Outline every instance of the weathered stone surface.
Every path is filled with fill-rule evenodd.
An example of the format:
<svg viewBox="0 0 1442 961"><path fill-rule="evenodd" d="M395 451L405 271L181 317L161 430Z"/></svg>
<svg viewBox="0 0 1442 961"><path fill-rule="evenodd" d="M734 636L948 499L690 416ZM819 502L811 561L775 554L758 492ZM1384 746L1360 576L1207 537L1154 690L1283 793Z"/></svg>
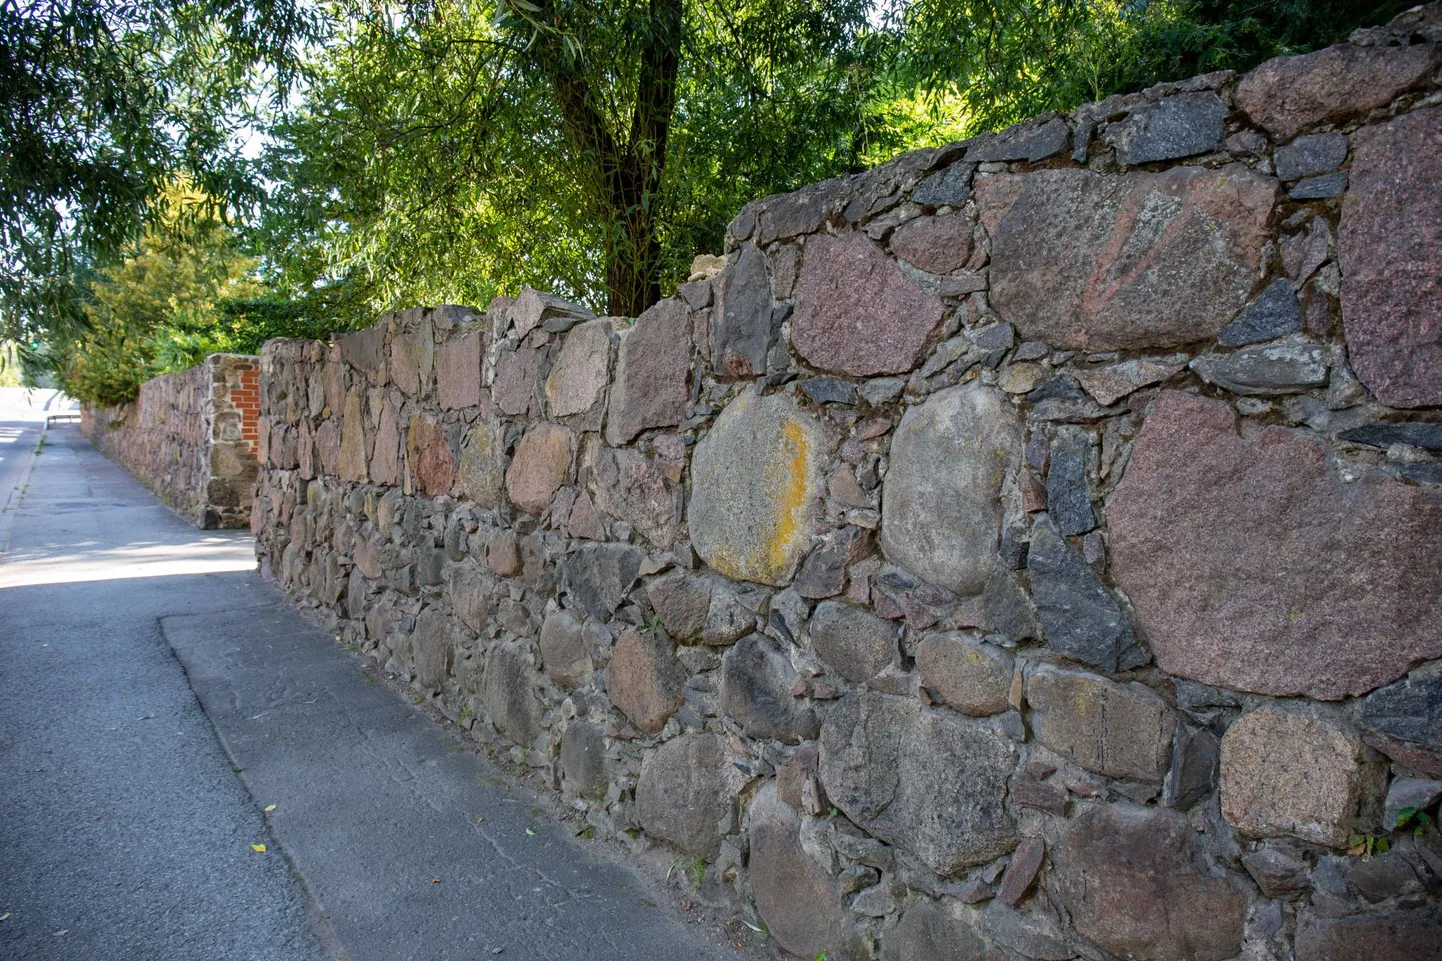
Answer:
<svg viewBox="0 0 1442 961"><path fill-rule="evenodd" d="M564 484L571 465L573 436L570 431L557 425L540 422L532 425L517 444L515 452L506 474L506 487L510 500L520 510L531 515L540 515L546 510L555 494Z"/></svg>
<svg viewBox="0 0 1442 961"><path fill-rule="evenodd" d="M453 566L448 570L449 587L448 595L453 609L462 622L474 632L479 633L485 630L490 601L490 590L486 579L479 569L472 564L467 563Z"/></svg>
<svg viewBox="0 0 1442 961"><path fill-rule="evenodd" d="M833 377L813 377L801 382L800 387L807 396L817 403L822 404L830 403L855 404L857 399L856 389L849 382Z"/></svg>
<svg viewBox="0 0 1442 961"><path fill-rule="evenodd" d="M893 662L897 652L896 629L888 622L868 612L839 601L827 600L817 605L810 622L810 634L813 647L826 663L847 679L858 684L867 681Z"/></svg>
<svg viewBox="0 0 1442 961"><path fill-rule="evenodd" d="M364 390L358 386L351 389L346 396L345 407L342 417L339 465L341 481L365 483L368 479L365 429Z"/></svg>
<svg viewBox="0 0 1442 961"><path fill-rule="evenodd" d="M1219 739L1208 729L1193 729L1184 726L1177 729L1174 738L1171 768L1165 785L1163 799L1167 806L1183 811L1188 810L1212 792L1217 785L1220 751Z"/></svg>
<svg viewBox="0 0 1442 961"><path fill-rule="evenodd" d="M1442 453L1442 423L1408 422L1392 423L1377 423L1342 431L1337 436L1342 440L1386 449L1395 443Z"/></svg>
<svg viewBox="0 0 1442 961"><path fill-rule="evenodd" d="M1030 673L1025 684L1026 699L1031 708L1031 723L1037 740L1089 770L1109 776L1160 784L1170 761L1172 735L1176 724L1174 713L1158 695L1139 683L1123 685L1093 675L1041 667Z"/></svg>
<svg viewBox="0 0 1442 961"><path fill-rule="evenodd" d="M765 255L754 244L744 244L735 263L729 266L713 284L717 306L712 315L712 367L718 377L753 377L765 373L767 357L778 333L772 307L772 292L767 272Z"/></svg>
<svg viewBox="0 0 1442 961"><path fill-rule="evenodd" d="M532 330L539 326L550 332L563 332L578 323L595 318L591 312L556 295L537 291L528 287L523 289L507 312L519 337L524 337Z"/></svg>
<svg viewBox="0 0 1442 961"><path fill-rule="evenodd" d="M1086 434L1079 432L1067 432L1060 435L1052 445L1046 479L1047 511L1058 533L1065 535L1083 534L1097 526L1097 521L1091 502L1091 494L1087 476L1087 467L1092 445Z"/></svg>
<svg viewBox="0 0 1442 961"><path fill-rule="evenodd" d="M1045 842L1039 837L1027 837L1022 840L1016 849L1002 879L1002 883L997 896L1003 903L1014 907L1021 902L1030 889L1041 867L1045 853Z"/></svg>
<svg viewBox="0 0 1442 961"><path fill-rule="evenodd" d="M584 414L598 409L605 399L605 392L609 379L611 324L606 319L581 323L569 332L545 382L545 392L552 417L567 417ZM598 417L595 426L600 426Z"/></svg>
<svg viewBox="0 0 1442 961"><path fill-rule="evenodd" d="M1232 321L1218 333L1217 341L1225 346L1238 346L1268 340L1301 330L1302 320L1300 308L1290 283L1285 279L1278 279L1267 287Z"/></svg>
<svg viewBox="0 0 1442 961"><path fill-rule="evenodd" d="M788 952L807 959L836 951L841 945L846 917L836 885L823 864L813 859L801 842L801 815L779 799L774 782L765 783L752 802L748 814L749 859L748 870L757 909L771 937Z"/></svg>
<svg viewBox="0 0 1442 961"><path fill-rule="evenodd" d="M682 424L688 392L691 346L689 316L682 301L668 299L649 308L624 335L618 348L615 376L611 391L605 434L608 443L618 446L628 443L643 430Z"/></svg>
<svg viewBox="0 0 1442 961"><path fill-rule="evenodd" d="M573 721L566 729L562 736L559 755L563 791L598 800L604 797L609 785L604 735L601 729L595 725L582 721Z"/></svg>
<svg viewBox="0 0 1442 961"><path fill-rule="evenodd" d="M1230 354L1197 356L1189 366L1205 381L1242 395L1268 395L1296 393L1327 384L1328 366L1325 348L1317 343L1284 343L1249 346Z"/></svg>
<svg viewBox="0 0 1442 961"><path fill-rule="evenodd" d="M830 709L823 723L820 775L829 799L855 822L880 839L909 849L938 874L949 875L969 865L987 862L1011 849L1018 839L1015 822L1004 806L1007 782L1015 762L1015 747L986 721L961 718L951 713L923 712L918 702L873 692L847 694Z"/></svg>
<svg viewBox="0 0 1442 961"><path fill-rule="evenodd" d="M1442 798L1442 781L1426 778L1413 778L1401 777L1393 780L1389 788L1385 801L1383 823L1384 829L1391 830L1397 827L1401 812L1410 809L1415 812L1429 812Z"/></svg>
<svg viewBox="0 0 1442 961"><path fill-rule="evenodd" d="M687 511L693 546L708 565L728 577L779 586L788 581L809 544L811 518L825 487L820 473L822 436L819 425L783 395L762 396L753 390L740 394L726 407L705 437L697 444L692 459L692 489Z"/></svg>
<svg viewBox="0 0 1442 961"><path fill-rule="evenodd" d="M641 452L629 449L616 450L604 449L596 456L594 476L595 503L604 511L615 517L626 521L658 547L668 550L679 537L682 506L682 493L679 487L669 487L652 459Z"/></svg>
<svg viewBox="0 0 1442 961"><path fill-rule="evenodd" d="M1182 817L1172 812L1107 804L1076 818L1054 854L1053 865L1059 893L1079 932L1118 957L1162 961L1222 961L1240 953L1246 909L1240 894L1222 879L1206 875L1196 867L1190 828Z"/></svg>
<svg viewBox="0 0 1442 961"><path fill-rule="evenodd" d="M882 956L885 961L987 961L986 945L974 926L962 917L954 916L948 909L947 902L936 902L923 898L912 903L903 913L897 926L884 935Z"/></svg>
<svg viewBox="0 0 1442 961"><path fill-rule="evenodd" d="M409 469L415 481L416 489L430 496L448 493L455 478L455 461L443 428L438 419L431 415L416 411L412 416L407 431L406 451Z"/></svg>
<svg viewBox="0 0 1442 961"><path fill-rule="evenodd" d="M1309 868L1300 852L1288 844L1269 843L1257 851L1243 856L1242 862L1248 873L1257 883L1263 894L1270 898L1283 898L1307 888Z"/></svg>
<svg viewBox="0 0 1442 961"><path fill-rule="evenodd" d="M1143 387L1166 380L1183 369L1185 365L1181 363L1169 363L1138 359L1101 367L1088 367L1074 370L1076 377L1082 388L1103 406L1110 406L1122 398Z"/></svg>
<svg viewBox="0 0 1442 961"><path fill-rule="evenodd" d="M486 658L483 679L483 698L487 715L499 733L521 746L531 746L539 735L542 709L536 690L538 678L526 655L524 648L518 644L503 644L492 648Z"/></svg>
<svg viewBox="0 0 1442 961"><path fill-rule="evenodd" d="M569 691L590 682L594 668L580 622L568 611L556 610L548 614L543 622L538 641L543 669L559 686Z"/></svg>
<svg viewBox="0 0 1442 961"><path fill-rule="evenodd" d="M1345 44L1298 56L1272 58L1242 77L1235 92L1236 106L1281 141L1289 140L1304 129L1315 124L1340 121L1384 105L1428 76L1442 60L1442 48L1435 44L1400 47L1362 47Z"/></svg>
<svg viewBox="0 0 1442 961"><path fill-rule="evenodd" d="M646 584L646 592L653 609L661 619L663 626L672 637L684 643L699 639L704 631L711 600L711 586L705 580L677 570Z"/></svg>
<svg viewBox="0 0 1442 961"><path fill-rule="evenodd" d="M1438 145L1442 106L1414 111L1383 124L1361 128L1355 135L1351 186L1343 203L1339 235L1344 327L1352 365L1359 379L1384 403L1405 408L1442 404L1442 287L1436 280L1442 273L1442 216L1436 203L1436 185L1442 181L1442 151ZM1440 46L1432 45L1434 59Z"/></svg>
<svg viewBox="0 0 1442 961"><path fill-rule="evenodd" d="M1122 121L1109 126L1105 139L1116 148L1118 162L1124 165L1136 165L1180 158L1211 151L1221 146L1227 109L1215 93L1209 91L1178 94L1138 106Z"/></svg>
<svg viewBox="0 0 1442 961"><path fill-rule="evenodd" d="M395 485L401 481L401 444L399 419L393 404L386 402L382 406L370 464L370 482L383 485ZM317 434L317 446L327 473L337 473L339 449L331 450L331 444L338 441L333 419L322 425Z"/></svg>
<svg viewBox="0 0 1442 961"><path fill-rule="evenodd" d="M1358 716L1364 737L1371 745L1401 763L1427 774L1442 778L1442 663L1435 663L1416 670L1396 682L1378 689L1363 700Z"/></svg>
<svg viewBox="0 0 1442 961"><path fill-rule="evenodd" d="M793 346L808 363L821 370L857 376L904 373L919 365L945 312L940 301L924 292L861 233L845 237L817 236L808 241L801 271L794 294L795 311L790 323Z"/></svg>
<svg viewBox="0 0 1442 961"><path fill-rule="evenodd" d="M1127 472L1108 506L1112 572L1133 603L1160 667L1172 674L1230 688L1279 695L1304 694L1329 700L1360 694L1400 677L1411 664L1442 654L1442 505L1439 493L1377 477L1345 486L1336 478L1323 440L1303 431L1272 427L1246 438L1239 436L1235 414L1225 404L1184 393L1166 392L1159 396L1133 448Z"/></svg>
<svg viewBox="0 0 1442 961"><path fill-rule="evenodd" d="M918 646L915 658L924 682L942 696L947 705L962 713L973 716L986 716L1002 713L1010 707L1008 698L1014 671L1014 660L1011 654L1001 648L972 639L960 634L931 634Z"/></svg>
<svg viewBox="0 0 1442 961"><path fill-rule="evenodd" d="M1442 958L1442 909L1435 904L1422 907L1379 912L1340 918L1324 918L1311 909L1304 910L1298 917L1295 961L1437 961Z"/></svg>
<svg viewBox="0 0 1442 961"><path fill-rule="evenodd" d="M539 412L536 396L542 353L534 348L522 346L512 350L502 350L496 358L496 370L492 387L492 396L496 407L506 414L514 416L526 416Z"/></svg>
<svg viewBox="0 0 1442 961"><path fill-rule="evenodd" d="M920 405L909 408L897 429L891 446L891 463L883 489L881 547L888 558L920 577L963 595L978 594L999 564L997 550L1001 511L999 497L1003 476L1019 463L1022 444L1019 416L1001 392L974 382L937 392Z"/></svg>
<svg viewBox="0 0 1442 961"><path fill-rule="evenodd" d="M969 197L971 180L976 167L975 163L955 163L930 175L920 182L911 192L913 202L935 208L944 206L961 207Z"/></svg>
<svg viewBox="0 0 1442 961"><path fill-rule="evenodd" d="M1047 521L1039 521L1034 529L1027 557L1027 567L1033 594L1048 646L1065 656L1112 673L1146 663L1149 657L1145 647L1138 642L1128 614L1097 577L1081 553L1069 545Z"/></svg>
<svg viewBox="0 0 1442 961"><path fill-rule="evenodd" d="M1018 956L1037 961L1071 961L1077 954L1063 939L1063 932L1058 921L1042 913L1023 913L994 899L988 903L983 915L984 929L989 937ZM992 957L984 956L985 961L993 961Z"/></svg>
<svg viewBox="0 0 1442 961"><path fill-rule="evenodd" d="M603 622L611 617L624 599L638 575L644 555L638 548L622 544L582 544L561 562L562 578L577 606L592 618Z"/></svg>
<svg viewBox="0 0 1442 961"><path fill-rule="evenodd" d="M689 733L665 742L644 760L636 790L636 802L642 825L649 834L669 841L687 853L714 858L723 836L730 832L734 819L734 801L725 772L729 767L724 738L714 733Z"/></svg>
<svg viewBox="0 0 1442 961"><path fill-rule="evenodd" d="M504 429L502 425L484 420L477 422L470 430L463 443L458 471L459 488L462 496L485 508L497 508L500 504L505 482L507 463L504 447Z"/></svg>
<svg viewBox="0 0 1442 961"><path fill-rule="evenodd" d="M1332 172L1345 161L1349 146L1347 137L1340 133L1324 133L1299 137L1274 151L1273 158L1277 176L1284 181L1293 181L1305 177Z"/></svg>
<svg viewBox="0 0 1442 961"><path fill-rule="evenodd" d="M411 639L414 655L414 671L416 679L423 687L434 689L439 688L448 675L452 660L454 645L450 618L439 608L427 608L417 617L414 632Z"/></svg>
<svg viewBox="0 0 1442 961"><path fill-rule="evenodd" d="M974 188L981 218L992 238L991 298L994 308L1027 338L1044 340L1055 346L1096 350L1165 346L1194 341L1214 334L1242 307L1254 282L1268 236L1267 224L1276 193L1276 182L1236 164L1215 171L1195 166L1109 178L1084 170L1047 170L983 178Z"/></svg>
<svg viewBox="0 0 1442 961"><path fill-rule="evenodd" d="M1340 195L1346 190L1348 183L1348 175L1345 171L1331 174L1307 178L1298 182L1288 190L1289 197L1294 200L1326 199Z"/></svg>
<svg viewBox="0 0 1442 961"><path fill-rule="evenodd" d="M1068 138L1068 129L1064 120L1054 117L1049 119L1032 118L997 133L982 134L971 141L966 153L967 163L1011 161L1038 162L1065 149Z"/></svg>
<svg viewBox="0 0 1442 961"><path fill-rule="evenodd" d="M1350 834L1374 832L1380 825L1386 782L1386 763L1356 736L1331 720L1263 708L1245 715L1228 729L1221 742L1221 802L1223 814L1240 832L1255 837L1288 837L1343 848Z"/></svg>
<svg viewBox="0 0 1442 961"><path fill-rule="evenodd" d="M681 693L686 673L675 657L670 642L649 633L627 630L621 636L614 649L606 673L606 691L614 705L643 733L658 733L681 703Z"/></svg>
<svg viewBox="0 0 1442 961"><path fill-rule="evenodd" d="M439 347L436 357L437 397L441 407L450 410L478 406L481 401L481 373L482 333L472 332L448 340Z"/></svg>
<svg viewBox="0 0 1442 961"><path fill-rule="evenodd" d="M435 354L434 327L423 317L408 329L399 323L400 319L411 315L413 311L406 311L393 320L391 326L391 338L388 368L391 380L401 391L412 397L428 393L431 387Z"/></svg>
<svg viewBox="0 0 1442 961"><path fill-rule="evenodd" d="M778 642L760 633L751 633L728 649L722 660L722 679L721 700L723 712L735 720L749 736L761 739L776 738L788 744L815 738L819 732L819 722L809 702L792 696L798 676Z"/></svg>
<svg viewBox="0 0 1442 961"><path fill-rule="evenodd" d="M964 267L972 254L973 232L971 222L964 214L957 212L943 215L924 216L908 221L895 231L890 238L890 246L893 254L921 269L938 274L946 274Z"/></svg>
<svg viewBox="0 0 1442 961"><path fill-rule="evenodd" d="M379 372L385 360L384 353L386 326L383 322L367 329L338 335L335 340L340 349L342 359L361 371L371 375Z"/></svg>

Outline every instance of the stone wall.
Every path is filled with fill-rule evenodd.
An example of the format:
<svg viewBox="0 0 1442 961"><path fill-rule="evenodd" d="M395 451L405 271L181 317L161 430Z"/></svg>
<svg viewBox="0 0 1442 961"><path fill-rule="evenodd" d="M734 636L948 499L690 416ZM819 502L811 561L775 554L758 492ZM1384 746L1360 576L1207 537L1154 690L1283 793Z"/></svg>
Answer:
<svg viewBox="0 0 1442 961"><path fill-rule="evenodd" d="M258 465L259 362L255 356L216 354L197 367L148 380L133 403L111 407L87 405L82 412L82 430L95 446L120 463L178 512L204 529L245 527L249 521Z"/></svg>
<svg viewBox="0 0 1442 961"><path fill-rule="evenodd" d="M1224 961L1436 961L1442 957L1442 839L1406 808L1437 814L1442 764L1442 51L1436 4L1413 24L1362 33L1347 45L1122 96L747 206L730 227L727 253L635 321L600 317L533 290L488 306L409 311L331 343L274 341L263 350L262 470L253 519L263 569L335 622L337 633L412 680L457 724L547 774L602 836L630 835L706 864L699 895L752 909L781 948L803 958Z"/></svg>

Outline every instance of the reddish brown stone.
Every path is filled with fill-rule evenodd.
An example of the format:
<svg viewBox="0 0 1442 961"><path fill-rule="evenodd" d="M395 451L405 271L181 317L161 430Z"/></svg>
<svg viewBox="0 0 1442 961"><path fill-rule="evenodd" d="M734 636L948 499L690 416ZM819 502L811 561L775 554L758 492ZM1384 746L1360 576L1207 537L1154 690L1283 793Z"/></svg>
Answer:
<svg viewBox="0 0 1442 961"><path fill-rule="evenodd" d="M559 418L584 414L595 409L594 426L599 427L600 405L604 398L609 375L611 324L606 319L579 324L568 333L545 384L545 391L552 416Z"/></svg>
<svg viewBox="0 0 1442 961"><path fill-rule="evenodd" d="M440 346L436 357L437 394L441 407L448 410L472 407L480 404L480 368L482 335L478 332L472 332L451 339Z"/></svg>
<svg viewBox="0 0 1442 961"><path fill-rule="evenodd" d="M613 651L606 673L606 691L613 704L643 733L652 734L659 732L681 703L682 686L685 679L685 670L675 656L670 642L653 634L627 630L622 634Z"/></svg>
<svg viewBox="0 0 1442 961"><path fill-rule="evenodd" d="M1057 169L981 178L974 189L980 216L992 238L991 295L993 307L1027 339L1043 340L1060 347L1100 350L1178 345L1212 336L1243 307L1253 287L1269 235L1267 226L1277 189L1277 182L1235 163L1219 170L1183 166L1160 173L1131 172L1123 176L1102 176L1090 171Z"/></svg>
<svg viewBox="0 0 1442 961"><path fill-rule="evenodd" d="M1150 961L1218 961L1235 956L1241 948L1245 910L1241 896L1226 881L1202 873L1195 865L1190 826L1175 812L1110 805L1097 808L1075 820L1053 857L1056 885L1078 931L1109 952L1123 958L1144 958Z"/></svg>
<svg viewBox="0 0 1442 961"><path fill-rule="evenodd" d="M749 876L758 910L770 934L783 949L802 958L812 958L835 951L841 946L846 921L838 889L823 865L813 860L800 842L801 816L779 798L774 782L767 782L759 791L749 810L750 865Z"/></svg>
<svg viewBox="0 0 1442 961"><path fill-rule="evenodd" d="M337 476L339 472L340 434L339 421L334 417L322 423L316 432L315 446L321 472L328 476ZM383 480L372 469L372 480L376 483L393 483L395 479ZM385 422L383 416L382 429L377 435L377 449L382 441ZM394 431L392 431L391 442L396 443Z"/></svg>
<svg viewBox="0 0 1442 961"><path fill-rule="evenodd" d="M1396 910L1339 918L1320 917L1310 909L1304 910L1298 919L1295 961L1442 961L1442 908L1431 905L1407 910Z"/></svg>
<svg viewBox="0 0 1442 961"><path fill-rule="evenodd" d="M347 395L341 423L340 474L342 481L363 483L368 480L364 400L364 389L356 386Z"/></svg>
<svg viewBox="0 0 1442 961"><path fill-rule="evenodd" d="M540 515L545 511L554 495L565 482L571 463L572 434L567 428L545 423L536 423L528 430L517 445L514 456L506 473L506 488L512 503L520 510L531 515Z"/></svg>
<svg viewBox="0 0 1442 961"><path fill-rule="evenodd" d="M394 485L400 482L400 463L401 447L399 422L393 405L387 401L382 408L371 461L370 479L374 483L382 485ZM326 458L324 447L322 447L322 461Z"/></svg>
<svg viewBox="0 0 1442 961"><path fill-rule="evenodd" d="M1221 686L1261 693L1334 699L1361 694L1401 676L1413 663L1442 655L1442 499L1436 491L1374 476L1353 484L1341 484L1324 441L1305 431L1272 427L1240 437L1234 412L1224 403L1177 391L1160 394L1133 448L1126 474L1108 506L1112 571L1132 601L1159 665L1170 673Z"/></svg>
<svg viewBox="0 0 1442 961"><path fill-rule="evenodd" d="M1012 855L1011 860L1003 877L998 897L1004 903L1013 907L1020 903L1030 889L1040 870L1045 854L1045 842L1039 837L1027 837L1022 840Z"/></svg>
<svg viewBox="0 0 1442 961"><path fill-rule="evenodd" d="M1436 43L1402 47L1361 47L1345 44L1298 56L1280 57L1267 61L1240 79L1235 95L1237 106L1281 141L1288 141L1310 125L1343 120L1386 104L1427 77L1442 59L1442 50Z"/></svg>
<svg viewBox="0 0 1442 961"><path fill-rule="evenodd" d="M427 414L417 413L412 415L407 436L407 462L420 490L431 497L449 492L455 474L455 460L442 427L437 419Z"/></svg>
<svg viewBox="0 0 1442 961"><path fill-rule="evenodd" d="M945 311L940 301L924 292L862 234L845 237L817 236L807 242L801 274L796 286L791 331L792 343L807 362L822 370L859 376L907 372L920 362Z"/></svg>
<svg viewBox="0 0 1442 961"><path fill-rule="evenodd" d="M891 237L890 246L893 254L921 269L939 274L945 274L963 268L970 257L973 243L972 226L968 218L960 212L942 215L923 216L904 223Z"/></svg>
<svg viewBox="0 0 1442 961"><path fill-rule="evenodd" d="M541 359L540 351L528 347L521 347L514 350L503 350L497 358L492 394L496 406L505 413L514 416L524 416L537 411L538 407L536 396Z"/></svg>
<svg viewBox="0 0 1442 961"><path fill-rule="evenodd" d="M604 511L629 523L655 545L668 550L678 538L681 520L682 504L681 489L667 485L652 460L642 453L632 450L615 450L605 449L596 458L594 471L596 503Z"/></svg>
<svg viewBox="0 0 1442 961"><path fill-rule="evenodd" d="M1344 329L1354 372L1381 402L1401 408L1442 404L1442 208L1437 199L1438 184L1442 182L1442 106L1418 110L1383 124L1363 128L1354 135L1355 148L1350 188L1343 202L1339 246L1343 274L1342 301Z"/></svg>
<svg viewBox="0 0 1442 961"><path fill-rule="evenodd" d="M623 338L618 353L615 376L612 387L605 433L607 442L620 447L645 429L681 425L685 415L691 354L690 318L684 303L673 298L659 303L645 311Z"/></svg>

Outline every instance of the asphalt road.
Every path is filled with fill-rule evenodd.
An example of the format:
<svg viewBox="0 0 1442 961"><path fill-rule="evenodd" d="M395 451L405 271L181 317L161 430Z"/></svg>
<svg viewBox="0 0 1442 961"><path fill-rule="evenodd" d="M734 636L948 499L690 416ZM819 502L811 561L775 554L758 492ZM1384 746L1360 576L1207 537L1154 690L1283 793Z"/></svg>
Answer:
<svg viewBox="0 0 1442 961"><path fill-rule="evenodd" d="M655 891L606 852L549 818L535 799L360 669L358 658L303 621L274 588L257 577L248 536L197 531L161 506L123 471L91 449L72 426L52 428L17 517L11 551L0 559L0 882L0 959L106 961L204 961L341 958L369 961L719 961L740 956L715 935L656 905Z"/></svg>

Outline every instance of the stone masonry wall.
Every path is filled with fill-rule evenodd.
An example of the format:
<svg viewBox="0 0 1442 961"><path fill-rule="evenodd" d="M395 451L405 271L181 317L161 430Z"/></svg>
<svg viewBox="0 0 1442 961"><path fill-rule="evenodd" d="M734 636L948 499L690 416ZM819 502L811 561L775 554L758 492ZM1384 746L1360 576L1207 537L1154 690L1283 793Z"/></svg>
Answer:
<svg viewBox="0 0 1442 961"><path fill-rule="evenodd" d="M133 403L113 407L87 406L82 413L82 430L95 446L120 463L181 514L204 529L245 527L249 521L258 465L259 362L254 356L215 354L198 367L148 380Z"/></svg>
<svg viewBox="0 0 1442 961"><path fill-rule="evenodd" d="M263 568L377 660L410 677L458 725L546 773L599 833L705 860L699 896L752 910L781 948L801 958L1224 961L1438 961L1442 956L1442 841L1432 823L1442 791L1442 16L1437 4L1341 46L1115 98L750 205L732 223L725 257L699 259L694 279L634 321L599 317L535 290L488 306L409 311L330 342L271 341L262 352L262 470L252 519Z"/></svg>

